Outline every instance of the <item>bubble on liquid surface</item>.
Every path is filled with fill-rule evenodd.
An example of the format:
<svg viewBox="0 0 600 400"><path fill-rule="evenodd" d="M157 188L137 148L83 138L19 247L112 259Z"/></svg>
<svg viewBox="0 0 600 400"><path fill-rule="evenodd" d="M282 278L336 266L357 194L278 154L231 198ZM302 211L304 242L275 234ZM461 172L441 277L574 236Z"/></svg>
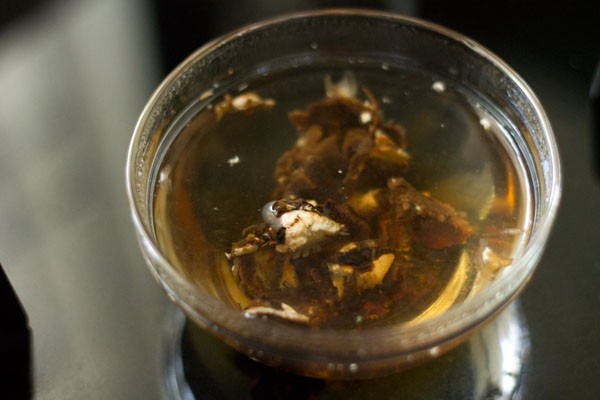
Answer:
<svg viewBox="0 0 600 400"><path fill-rule="evenodd" d="M274 229L279 230L282 226L281 219L277 215L275 208L274 210L275 201L270 201L264 205L261 211L261 215L264 222Z"/></svg>
<svg viewBox="0 0 600 400"><path fill-rule="evenodd" d="M445 92L446 88L446 84L442 81L436 81L432 84L432 88L435 92L440 93L441 93Z"/></svg>

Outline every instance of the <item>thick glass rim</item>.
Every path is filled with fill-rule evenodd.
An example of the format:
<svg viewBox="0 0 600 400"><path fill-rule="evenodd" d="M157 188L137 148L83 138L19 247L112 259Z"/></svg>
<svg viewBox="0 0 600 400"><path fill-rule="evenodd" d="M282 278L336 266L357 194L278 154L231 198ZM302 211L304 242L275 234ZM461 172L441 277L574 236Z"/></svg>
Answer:
<svg viewBox="0 0 600 400"><path fill-rule="evenodd" d="M350 361L358 357L364 361L392 359L428 350L451 340L460 338L506 306L523 288L534 271L556 215L561 195L561 174L558 150L550 123L537 97L523 79L495 54L464 35L430 22L386 12L355 9L333 9L292 13L248 25L211 41L194 52L166 77L151 96L136 124L127 155L126 174L126 186L130 211L136 232L151 271L168 293L192 320L215 333L227 342L248 349L262 349L266 352L273 350L297 360L313 361L316 357L325 360ZM152 233L142 220L142 210L136 198L136 176L135 153L138 149L141 133L158 100L167 92L171 84L198 60L231 40L254 31L295 19L314 18L331 15L360 17L391 22L435 32L465 47L488 61L515 83L535 111L549 151L548 160L542 167L551 178L544 194L544 207L536 217L535 227L520 256L499 279L467 301L453 306L443 313L413 326L396 326L374 327L361 331L317 330L266 320L246 318L241 310L235 310L204 293L191 284L173 267L154 241ZM173 288L161 277L165 274L192 295L193 303L180 297L178 289ZM344 334L343 343L338 339Z"/></svg>

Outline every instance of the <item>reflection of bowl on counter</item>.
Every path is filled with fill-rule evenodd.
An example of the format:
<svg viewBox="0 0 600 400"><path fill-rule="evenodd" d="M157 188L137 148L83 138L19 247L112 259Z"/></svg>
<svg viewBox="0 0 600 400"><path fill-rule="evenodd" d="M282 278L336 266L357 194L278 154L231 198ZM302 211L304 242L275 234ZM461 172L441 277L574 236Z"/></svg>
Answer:
<svg viewBox="0 0 600 400"><path fill-rule="evenodd" d="M315 399L330 398L362 399L371 397L390 398L402 397L429 399L452 398L478 399L493 396L504 399L518 398L527 380L523 373L530 361L530 344L528 332L521 314L519 305L515 302L511 304L492 321L464 343L429 363L395 374L368 380L341 381L327 381L300 376L264 366L236 352L194 325L179 312L174 312L170 315L168 328L165 337L165 350L164 387L170 398L212 398L237 399L250 393L254 395L290 393Z"/></svg>

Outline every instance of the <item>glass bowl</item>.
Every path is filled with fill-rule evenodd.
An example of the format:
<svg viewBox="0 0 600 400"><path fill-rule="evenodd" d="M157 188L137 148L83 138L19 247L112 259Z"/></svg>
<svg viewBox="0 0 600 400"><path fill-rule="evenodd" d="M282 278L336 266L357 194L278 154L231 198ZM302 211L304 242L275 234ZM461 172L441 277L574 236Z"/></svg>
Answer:
<svg viewBox="0 0 600 400"><path fill-rule="evenodd" d="M560 169L558 153L550 124L539 102L527 84L499 58L467 37L431 23L390 13L362 10L322 10L288 15L247 26L210 42L196 51L170 73L154 93L140 116L130 145L126 169L127 189L131 214L142 252L152 273L171 299L197 324L240 352L268 365L308 376L336 379L368 378L396 372L439 356L463 341L492 319L518 295L534 273L550 231L560 198ZM506 128L504 143L513 149L515 161L520 165L527 190L527 212L523 220L528 232L519 236L511 264L502 270L495 279L444 310L417 321L355 329L314 328L290 323L273 318L248 318L243 311L216 295L212 283L189 278L158 242L153 212L154 192L161 161L176 131L189 122L190 116L228 93L239 91L254 79L275 76L283 71L334 64L341 69L353 70L357 65L366 65L382 74L408 69L423 72L431 76L432 90L443 92L447 86L464 88L500 115ZM401 74L389 75L402 80Z"/></svg>

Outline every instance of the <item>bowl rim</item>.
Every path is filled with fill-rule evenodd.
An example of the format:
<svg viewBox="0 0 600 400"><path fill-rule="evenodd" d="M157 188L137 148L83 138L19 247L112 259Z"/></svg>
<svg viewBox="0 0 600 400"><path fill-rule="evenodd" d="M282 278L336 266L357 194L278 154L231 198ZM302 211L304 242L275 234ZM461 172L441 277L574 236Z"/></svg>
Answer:
<svg viewBox="0 0 600 400"><path fill-rule="evenodd" d="M503 309L523 288L536 268L540 253L549 235L560 202L562 178L558 151L552 128L541 103L526 82L502 60L492 52L472 39L435 23L390 12L360 9L328 9L290 13L252 23L210 41L196 50L167 75L148 100L135 126L128 150L125 170L127 195L131 217L147 263L156 279L192 320L221 337L224 341L246 350L259 349L264 352L275 351L292 359L313 360L317 357L328 363L331 359L351 361L357 357L367 360L382 360L399 357L439 346L452 339L460 337ZM153 235L143 223L135 191L136 174L135 155L143 129L159 99L167 93L173 82L200 59L229 41L257 30L296 19L317 18L329 16L347 16L390 21L438 33L483 57L514 82L536 112L541 130L548 145L550 163L543 165L552 178L545 201L547 205L536 223L539 228L532 231L520 257L505 274L466 302L455 305L443 313L414 326L385 326L356 331L325 329L315 329L279 322L274 319L246 318L243 312L226 306L198 289L177 272L153 240ZM187 292L189 298L181 298L181 287ZM167 275L172 283L165 282L163 274ZM344 335L344 343L340 343L340 334Z"/></svg>

